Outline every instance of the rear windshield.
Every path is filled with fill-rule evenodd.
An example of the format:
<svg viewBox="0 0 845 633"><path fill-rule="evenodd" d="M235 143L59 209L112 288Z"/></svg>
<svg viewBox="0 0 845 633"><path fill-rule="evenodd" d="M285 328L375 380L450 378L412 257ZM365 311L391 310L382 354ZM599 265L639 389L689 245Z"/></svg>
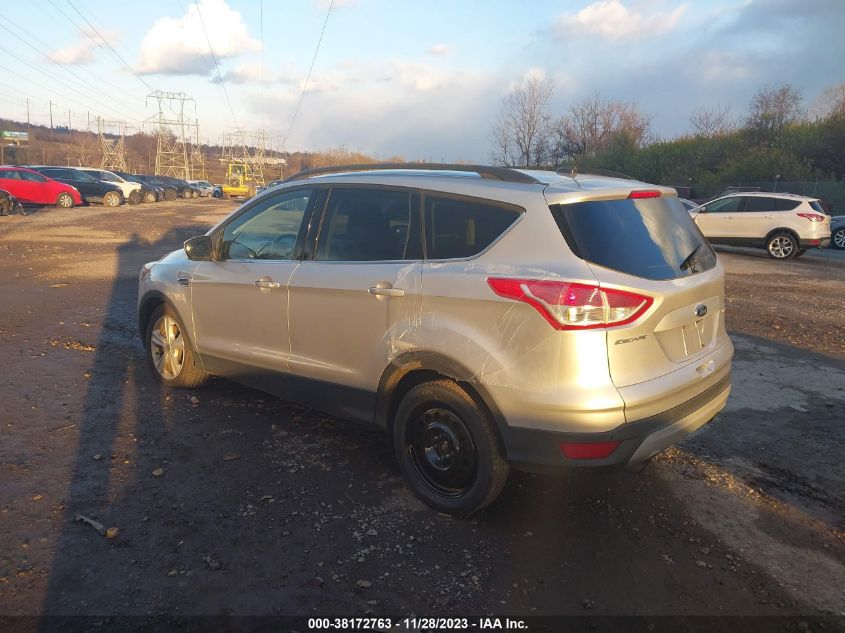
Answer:
<svg viewBox="0 0 845 633"><path fill-rule="evenodd" d="M594 201L554 205L550 207L557 223L571 250L579 257L594 264L640 277L655 280L675 279L711 269L716 265L716 255L677 197Z"/></svg>

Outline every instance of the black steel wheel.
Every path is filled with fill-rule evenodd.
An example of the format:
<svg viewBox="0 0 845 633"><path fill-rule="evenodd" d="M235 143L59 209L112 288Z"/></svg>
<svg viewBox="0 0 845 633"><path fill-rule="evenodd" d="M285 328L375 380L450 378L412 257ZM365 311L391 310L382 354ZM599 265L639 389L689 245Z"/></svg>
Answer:
<svg viewBox="0 0 845 633"><path fill-rule="evenodd" d="M444 379L420 384L409 390L400 403L395 416L393 431L394 450L403 474L416 494L426 503L439 511L459 515L467 515L479 510L495 500L506 482L509 470L502 445L489 414L472 396L454 382Z"/></svg>

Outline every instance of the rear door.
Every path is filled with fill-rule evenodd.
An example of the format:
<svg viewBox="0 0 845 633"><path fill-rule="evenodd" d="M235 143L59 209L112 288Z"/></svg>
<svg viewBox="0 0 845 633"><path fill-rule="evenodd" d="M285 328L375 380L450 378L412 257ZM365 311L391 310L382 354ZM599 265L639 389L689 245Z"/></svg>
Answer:
<svg viewBox="0 0 845 633"><path fill-rule="evenodd" d="M706 364L707 357L727 342L723 320L724 274L713 251L676 197L633 200L627 199L584 202L558 205L553 211L573 252L587 262L602 288L626 291L652 298L653 303L643 316L632 323L607 330L608 363L612 379L629 406L630 397L624 389L670 375L687 366L702 366L700 377L706 379L717 367Z"/></svg>
<svg viewBox="0 0 845 633"><path fill-rule="evenodd" d="M220 228L216 238L218 255L216 260L199 263L190 281L195 343L205 368L210 371L233 377L268 391L281 394L286 394L290 340L288 326L288 301L287 284L297 266L304 239L306 219L315 200L316 187L283 190L249 205Z"/></svg>
<svg viewBox="0 0 845 633"><path fill-rule="evenodd" d="M713 241L719 241L719 238L733 238L738 236L735 221L743 203L743 196L731 196L707 203L695 218L695 222L708 239L713 238Z"/></svg>
<svg viewBox="0 0 845 633"><path fill-rule="evenodd" d="M734 223L736 236L751 241L762 241L768 233L778 209L778 199L765 196L751 195L745 197L745 203L735 215Z"/></svg>
<svg viewBox="0 0 845 633"><path fill-rule="evenodd" d="M408 332L420 305L421 268L418 193L405 187L333 186L328 194L323 215L308 257L294 272L289 283L291 356L290 367L295 380L298 399L340 416L372 421L379 380L404 332Z"/></svg>

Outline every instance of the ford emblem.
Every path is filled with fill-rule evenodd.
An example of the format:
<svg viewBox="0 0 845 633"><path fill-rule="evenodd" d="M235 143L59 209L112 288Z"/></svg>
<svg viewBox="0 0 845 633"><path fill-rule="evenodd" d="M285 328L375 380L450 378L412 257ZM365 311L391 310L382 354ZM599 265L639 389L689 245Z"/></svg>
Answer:
<svg viewBox="0 0 845 633"><path fill-rule="evenodd" d="M700 305L696 306L695 311L696 316L700 318L705 316L706 315L708 310L707 306L703 304L698 304Z"/></svg>

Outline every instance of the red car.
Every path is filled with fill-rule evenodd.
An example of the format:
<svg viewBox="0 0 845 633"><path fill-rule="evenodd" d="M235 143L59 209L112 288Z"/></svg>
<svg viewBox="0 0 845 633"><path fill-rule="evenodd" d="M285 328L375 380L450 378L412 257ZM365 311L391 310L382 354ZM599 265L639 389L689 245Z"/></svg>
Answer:
<svg viewBox="0 0 845 633"><path fill-rule="evenodd" d="M80 192L73 186L58 182L32 170L20 167L8 166L0 166L0 189L6 190L24 204L51 205L67 208L82 204L82 198Z"/></svg>

